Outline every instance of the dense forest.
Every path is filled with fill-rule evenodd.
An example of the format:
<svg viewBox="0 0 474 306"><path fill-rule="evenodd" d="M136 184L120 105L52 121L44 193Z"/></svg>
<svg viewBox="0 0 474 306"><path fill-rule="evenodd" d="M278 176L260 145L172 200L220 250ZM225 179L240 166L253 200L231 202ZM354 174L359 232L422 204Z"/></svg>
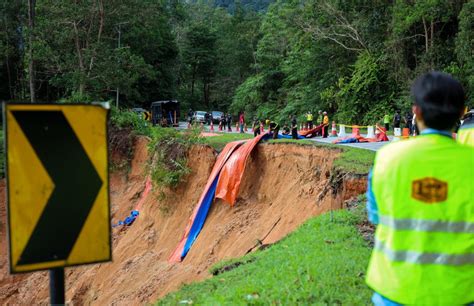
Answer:
<svg viewBox="0 0 474 306"><path fill-rule="evenodd" d="M471 105L474 97L474 0L354 1L320 0L290 0L286 1L250 0L181 1L177 0L86 0L82 1L34 0L4 0L0 5L0 101L69 102L114 101L118 98L120 107L149 106L152 101L167 99L180 99L183 109L230 111L236 113L240 111L266 118L286 118L289 114L324 109L340 122L364 124L379 119L382 113L410 109L409 85L419 73L434 69L448 72L460 80L465 86Z"/></svg>

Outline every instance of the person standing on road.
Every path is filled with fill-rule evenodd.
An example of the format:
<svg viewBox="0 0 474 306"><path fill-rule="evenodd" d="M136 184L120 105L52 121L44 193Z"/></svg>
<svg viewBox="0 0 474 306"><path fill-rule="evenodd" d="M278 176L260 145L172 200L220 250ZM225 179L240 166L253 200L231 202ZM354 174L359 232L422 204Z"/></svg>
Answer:
<svg viewBox="0 0 474 306"><path fill-rule="evenodd" d="M291 116L291 129L292 139L298 139L298 135L297 131L298 127L297 122L296 115L292 115L294 116Z"/></svg>
<svg viewBox="0 0 474 306"><path fill-rule="evenodd" d="M325 110L323 113L324 117L323 118L323 138L327 138L328 136L329 120L328 115L327 117L327 113Z"/></svg>
<svg viewBox="0 0 474 306"><path fill-rule="evenodd" d="M194 113L192 109L190 108L187 115L188 117L188 122L191 126L193 122L193 117Z"/></svg>
<svg viewBox="0 0 474 306"><path fill-rule="evenodd" d="M313 115L310 110L309 113L308 111L306 115L307 127L308 129L312 129L313 127Z"/></svg>
<svg viewBox="0 0 474 306"><path fill-rule="evenodd" d="M383 120L384 126L386 130L387 133L389 130L390 117L389 114L385 114Z"/></svg>
<svg viewBox="0 0 474 306"><path fill-rule="evenodd" d="M231 126L232 122L232 117L230 113L228 113L227 116L226 120L228 128L228 131L231 132L232 132Z"/></svg>
<svg viewBox="0 0 474 306"><path fill-rule="evenodd" d="M463 122L458 130L457 139L459 143L467 145L474 147L474 109L471 109L470 111L466 113L463 117Z"/></svg>
<svg viewBox="0 0 474 306"><path fill-rule="evenodd" d="M227 115L228 114L224 113L221 118L222 127L222 131L226 131L227 119L226 121Z"/></svg>
<svg viewBox="0 0 474 306"><path fill-rule="evenodd" d="M259 121L257 117L254 117L254 119L252 127L254 133L254 137L257 137L255 136L260 135L261 130L260 123L260 119Z"/></svg>
<svg viewBox="0 0 474 306"><path fill-rule="evenodd" d="M367 194L368 220L377 225L374 246L368 268L366 279L367 285L375 291L372 300L375 305L466 305L474 302L473 278L474 272L474 186L472 180L474 176L474 149L461 145L452 139L451 133L464 108L464 91L460 83L447 74L436 72L430 72L418 78L412 86L413 108L421 135L415 138L386 145L377 152L373 168L370 173Z"/></svg>
<svg viewBox="0 0 474 306"><path fill-rule="evenodd" d="M272 120L269 125L271 136L272 134L272 139L277 139L278 137L279 130L280 128L279 124Z"/></svg>
<svg viewBox="0 0 474 306"><path fill-rule="evenodd" d="M412 128L412 121L413 117L411 112L407 112L404 118L405 126L405 128L409 128L408 129L411 134Z"/></svg>
<svg viewBox="0 0 474 306"><path fill-rule="evenodd" d="M395 116L394 114L393 122L394 128L400 128L401 120L401 116L399 112L400 111L396 111Z"/></svg>
<svg viewBox="0 0 474 306"><path fill-rule="evenodd" d="M245 121L244 112L241 112L239 117L240 133L244 133L244 127Z"/></svg>

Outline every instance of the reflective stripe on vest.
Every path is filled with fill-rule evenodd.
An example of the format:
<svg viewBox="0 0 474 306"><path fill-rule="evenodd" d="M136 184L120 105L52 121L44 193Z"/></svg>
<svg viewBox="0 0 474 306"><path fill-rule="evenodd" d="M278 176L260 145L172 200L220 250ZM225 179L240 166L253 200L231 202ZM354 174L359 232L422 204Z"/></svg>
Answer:
<svg viewBox="0 0 474 306"><path fill-rule="evenodd" d="M474 234L474 222L461 222L439 221L430 220L412 219L398 219L383 215L379 215L379 224L381 224L396 230L408 230L430 232L442 232L459 233L463 233Z"/></svg>
<svg viewBox="0 0 474 306"><path fill-rule="evenodd" d="M377 239L375 241L374 249L383 253L392 261L405 262L416 264L428 264L451 265L456 266L474 264L474 253L460 254L431 253L424 253L413 251L396 251L391 249L383 242Z"/></svg>

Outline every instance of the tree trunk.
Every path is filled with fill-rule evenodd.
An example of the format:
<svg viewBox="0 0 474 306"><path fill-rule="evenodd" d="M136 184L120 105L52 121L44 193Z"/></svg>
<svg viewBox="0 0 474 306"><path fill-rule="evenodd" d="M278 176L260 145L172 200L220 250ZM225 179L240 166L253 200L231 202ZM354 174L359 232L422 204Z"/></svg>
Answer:
<svg viewBox="0 0 474 306"><path fill-rule="evenodd" d="M28 0L28 13L29 35L29 77L30 97L31 103L36 103L35 80L35 71L33 55L34 30L35 8L35 4L36 0Z"/></svg>
<svg viewBox="0 0 474 306"><path fill-rule="evenodd" d="M194 65L193 70L192 78L191 89L191 97L195 96L194 95L195 80L196 76L196 68Z"/></svg>
<svg viewBox="0 0 474 306"><path fill-rule="evenodd" d="M84 79L85 75L85 69L81 46L80 41L79 32L77 26L77 24L74 20L73 25L73 26L75 34L75 42L76 50L78 57L78 61L80 72L81 72L79 86L79 95L82 97L84 93L85 89L85 83Z"/></svg>
<svg viewBox="0 0 474 306"><path fill-rule="evenodd" d="M434 41L434 23L435 22L431 21L430 30L431 33L430 38L430 45L431 49L433 49ZM433 57L431 54L430 59L430 66L432 70L434 68L434 64Z"/></svg>
<svg viewBox="0 0 474 306"><path fill-rule="evenodd" d="M12 82L11 77L11 70L9 62L10 60L8 55L7 53L6 60L6 66L7 70L8 84L9 89L10 99L14 99L14 95Z"/></svg>
<svg viewBox="0 0 474 306"><path fill-rule="evenodd" d="M423 17L422 19L424 28L425 44L425 52L428 53L429 49L429 36L428 29L427 27L425 18Z"/></svg>

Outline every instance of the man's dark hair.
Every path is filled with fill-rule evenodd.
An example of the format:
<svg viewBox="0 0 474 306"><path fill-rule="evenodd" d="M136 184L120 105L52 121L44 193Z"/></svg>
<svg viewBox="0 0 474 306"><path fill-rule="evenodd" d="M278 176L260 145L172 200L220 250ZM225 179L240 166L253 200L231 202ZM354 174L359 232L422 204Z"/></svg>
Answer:
<svg viewBox="0 0 474 306"><path fill-rule="evenodd" d="M427 127L442 130L451 130L460 118L462 110L464 109L465 95L462 85L456 80L449 75L444 73L433 71L420 76L413 84L411 91L415 104L421 108L423 119Z"/></svg>

